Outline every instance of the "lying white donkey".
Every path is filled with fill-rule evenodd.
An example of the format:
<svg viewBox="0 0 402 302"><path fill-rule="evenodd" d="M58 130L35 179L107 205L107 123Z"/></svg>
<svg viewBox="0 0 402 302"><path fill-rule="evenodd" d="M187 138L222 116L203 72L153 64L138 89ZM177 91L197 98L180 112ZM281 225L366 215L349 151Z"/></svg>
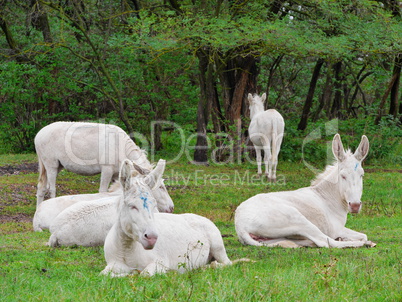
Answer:
<svg viewBox="0 0 402 302"><path fill-rule="evenodd" d="M367 235L345 228L348 210L352 213L358 213L361 208L361 198L363 186L362 180L364 172L361 164L369 151L369 141L363 134L359 147L353 155L350 151L345 152L339 135L336 133L331 146L337 162L334 166L328 166L324 172L313 181L311 186L294 191L278 192L257 195L248 199L237 208L235 215L235 223L236 231L240 241L244 244L260 246L280 246L287 247L310 246L343 248L348 247L374 246L373 242L367 241Z"/></svg>
<svg viewBox="0 0 402 302"><path fill-rule="evenodd" d="M107 265L101 274L109 274L114 277L126 275L135 272L150 275L157 273L163 273L169 270L176 270L182 272L197 268L205 265L214 259L220 264L227 265L231 263L226 253L221 234L217 227L209 219L193 214L183 214L179 215L173 214L155 213L151 210L155 207L155 200L149 188L154 186L152 181L144 181L138 178L131 179L132 164L128 161L124 161L120 171L120 179L124 192L119 204L117 219L107 236L104 247L105 257Z"/></svg>
<svg viewBox="0 0 402 302"><path fill-rule="evenodd" d="M44 230L49 229L55 218L63 211L70 206L79 202L95 200L99 200L103 198L117 196L122 193L122 191L118 182L115 182L110 188L108 192L100 193L86 194L66 195L48 199L42 202L38 205L33 218L33 227L34 231L41 232Z"/></svg>
<svg viewBox="0 0 402 302"><path fill-rule="evenodd" d="M38 205L33 220L33 229L40 232L45 229L49 229L58 215L67 208L77 203L82 202L96 201L108 197L115 197L115 202L117 202L117 197L123 193L119 182L115 182L111 186L108 192L101 193L87 194L68 195L47 199ZM166 187L162 180L159 185L153 191L154 195L158 196L157 203L158 209L160 212L173 213L174 205L172 200L168 194ZM150 171L142 168L134 164L135 168L135 174L145 175L150 173ZM78 209L82 207L77 206ZM85 206L86 209L89 206Z"/></svg>
<svg viewBox="0 0 402 302"><path fill-rule="evenodd" d="M52 222L49 229L51 234L48 245L53 246L69 246L73 245L88 246L96 246L103 245L107 234L117 218L117 208L119 201L123 196L123 189L120 194L95 200L82 201L70 206L60 213ZM150 179L155 178L158 174L158 180L152 190L152 194L157 200L157 207L155 211L159 210L170 213L173 209L173 201L168 193L161 177L165 167L165 160L160 160L154 170L147 175L145 179ZM141 170L137 165L137 171ZM137 178L144 178L142 175Z"/></svg>

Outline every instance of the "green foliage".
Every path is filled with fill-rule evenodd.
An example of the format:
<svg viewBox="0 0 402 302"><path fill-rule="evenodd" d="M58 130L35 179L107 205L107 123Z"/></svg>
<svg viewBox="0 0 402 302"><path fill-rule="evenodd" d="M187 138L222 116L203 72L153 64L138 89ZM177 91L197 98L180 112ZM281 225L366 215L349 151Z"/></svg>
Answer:
<svg viewBox="0 0 402 302"><path fill-rule="evenodd" d="M42 126L58 120L88 120L113 122L127 130L127 125L150 139L150 121L167 120L195 130L197 106L200 90L197 50L208 49L218 75L229 58L252 56L261 58L258 90L262 92L267 88L270 95L269 104L283 112L286 120L299 118L307 91L312 69L318 57L326 60L323 74L330 71L332 64L341 60L347 62L348 68L343 76L348 89L354 88L355 76L364 66L372 75L359 85L362 91L355 102L356 115L362 119L364 114L376 113L379 99L389 78L391 61L401 52L400 37L402 23L392 16L388 8L375 1L321 1L281 2L282 8L275 14L272 1L249 1L238 3L223 1L181 1L174 7L160 0L143 2L139 12L128 6L93 1L83 4L85 9L78 11L67 3L61 8L59 1L51 1L32 7L13 1L1 4L2 16L16 45L12 50L8 39L0 39L0 67L3 81L0 87L0 130L1 152L33 152L33 137ZM40 7L49 24L52 42L43 43L43 32L35 21L33 12ZM273 76L273 81L268 88L268 78L273 63L278 56L285 56ZM323 75L319 80L315 103L320 99L325 80ZM215 84L218 92L223 93L223 84L219 78ZM326 107L319 119L329 115ZM344 112L344 118L351 117L351 112Z"/></svg>

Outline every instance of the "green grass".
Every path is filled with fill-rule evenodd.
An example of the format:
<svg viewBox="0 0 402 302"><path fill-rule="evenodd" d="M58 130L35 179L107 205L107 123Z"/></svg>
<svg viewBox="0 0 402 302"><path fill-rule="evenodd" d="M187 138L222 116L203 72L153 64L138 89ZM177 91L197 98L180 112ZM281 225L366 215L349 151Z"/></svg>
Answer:
<svg viewBox="0 0 402 302"><path fill-rule="evenodd" d="M278 184L269 184L253 177L257 167L251 164L238 164L202 166L191 165L185 162L169 164L165 173L166 183L175 205L175 213L193 212L211 218L222 232L228 255L232 260L246 257L256 262L242 262L229 267L217 269L200 269L183 274L173 272L149 278L136 275L115 279L98 275L105 266L102 247L87 248L81 247L50 248L44 245L49 236L48 232L34 233L30 221L7 221L0 226L0 301L213 301L402 301L401 254L402 212L401 208L402 186L401 167L382 167L366 166L362 214L348 216L347 226L368 235L369 239L377 243L376 248L344 249L289 249L243 246L238 241L234 229L233 212L242 201L258 193L282 190L290 190L309 185L314 174L301 163L279 162ZM25 215L32 218L35 210L36 173L0 176L1 199L0 203L1 215ZM76 193L97 192L99 177L81 177L65 171L59 175L57 183L58 195ZM0 159L1 164L36 161L34 155L12 156L2 155Z"/></svg>

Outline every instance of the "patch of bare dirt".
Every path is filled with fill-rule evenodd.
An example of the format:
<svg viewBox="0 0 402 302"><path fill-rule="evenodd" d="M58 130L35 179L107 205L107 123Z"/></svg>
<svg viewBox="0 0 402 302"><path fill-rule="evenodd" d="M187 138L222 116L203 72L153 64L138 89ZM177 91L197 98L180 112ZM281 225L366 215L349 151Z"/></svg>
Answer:
<svg viewBox="0 0 402 302"><path fill-rule="evenodd" d="M16 175L20 174L37 173L38 171L38 163L23 163L21 164L0 166L0 176L7 175Z"/></svg>
<svg viewBox="0 0 402 302"><path fill-rule="evenodd" d="M18 214L8 215L4 215L0 214L0 223L15 222L32 222L32 218L30 215L21 213L16 213Z"/></svg>

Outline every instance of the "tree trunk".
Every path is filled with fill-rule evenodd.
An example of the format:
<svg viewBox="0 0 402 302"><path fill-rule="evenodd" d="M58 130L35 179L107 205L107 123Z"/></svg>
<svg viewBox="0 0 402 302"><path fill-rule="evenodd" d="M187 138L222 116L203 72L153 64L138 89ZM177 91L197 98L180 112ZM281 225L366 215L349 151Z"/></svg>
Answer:
<svg viewBox="0 0 402 302"><path fill-rule="evenodd" d="M322 110L327 111L328 113L332 92L332 72L331 68L327 68L326 79L322 94L320 98L319 106L313 116L313 121L317 121Z"/></svg>
<svg viewBox="0 0 402 302"><path fill-rule="evenodd" d="M360 91L360 93L361 93L364 106L366 107L367 103L364 91L363 90L361 87L361 83L369 76L374 73L372 71L368 72L362 76L361 75L365 67L363 67L356 78L355 86L355 90L348 106L349 110L353 110L355 108L354 105L354 101L356 100L358 92Z"/></svg>
<svg viewBox="0 0 402 302"><path fill-rule="evenodd" d="M270 88L271 88L275 72L284 56L283 54L276 57L269 70L269 74L267 86L265 90L267 96L265 104L265 109L266 109L270 108L268 104L269 102L269 98Z"/></svg>
<svg viewBox="0 0 402 302"><path fill-rule="evenodd" d="M11 49L15 52L17 52L17 45L14 40L13 37L12 33L11 33L7 24L5 20L0 16L0 26L5 34L6 40L10 48Z"/></svg>
<svg viewBox="0 0 402 302"><path fill-rule="evenodd" d="M233 59L233 64L235 73L234 77L229 74L228 76L235 81L228 88L233 91L232 98L228 103L228 107L226 111L228 120L233 127L229 130L234 143L234 151L237 161L241 161L242 148L241 147L243 139L242 134L242 123L241 116L242 112L248 112L248 107L245 103L245 97L246 93L256 93L256 79L258 71L256 65L257 59L253 56L244 57L237 57Z"/></svg>
<svg viewBox="0 0 402 302"><path fill-rule="evenodd" d="M303 109L301 119L298 125L298 130L305 130L307 126L307 124L308 118L313 101L314 94L316 86L320 73L321 68L324 63L324 60L320 59L318 59L315 66L310 83L309 89Z"/></svg>
<svg viewBox="0 0 402 302"><path fill-rule="evenodd" d="M208 164L208 150L207 131L206 131L208 120L208 93L207 88L208 84L207 82L209 77L208 76L209 57L208 50L204 49L197 52L197 56L199 60L200 80L200 97L197 110L197 138L194 155L194 162L201 164Z"/></svg>
<svg viewBox="0 0 402 302"><path fill-rule="evenodd" d="M342 62L338 62L333 66L334 70L334 75L335 79L334 84L334 90L335 92L331 110L331 114L330 117L333 118L341 118L341 114L342 94L342 80L341 76L342 68Z"/></svg>
<svg viewBox="0 0 402 302"><path fill-rule="evenodd" d="M384 107L386 100L388 97L391 91L398 76L398 74L394 74L390 81L384 94L382 98L379 106L377 115L374 122L376 126L377 125L378 125L381 119L382 115L382 111Z"/></svg>
<svg viewBox="0 0 402 302"><path fill-rule="evenodd" d="M395 80L391 88L390 95L390 107L389 114L394 116L396 118L398 114L399 106L398 107L399 99L399 95L398 95L400 83L401 70L402 60L402 54L400 54L396 56L393 70L393 77L395 77Z"/></svg>
<svg viewBox="0 0 402 302"><path fill-rule="evenodd" d="M32 11L30 13L30 18L32 26L36 29L41 31L45 42L48 43L52 43L53 41L51 34L50 26L49 23L46 11L45 10L42 6L40 2L36 0L31 0L31 7Z"/></svg>

